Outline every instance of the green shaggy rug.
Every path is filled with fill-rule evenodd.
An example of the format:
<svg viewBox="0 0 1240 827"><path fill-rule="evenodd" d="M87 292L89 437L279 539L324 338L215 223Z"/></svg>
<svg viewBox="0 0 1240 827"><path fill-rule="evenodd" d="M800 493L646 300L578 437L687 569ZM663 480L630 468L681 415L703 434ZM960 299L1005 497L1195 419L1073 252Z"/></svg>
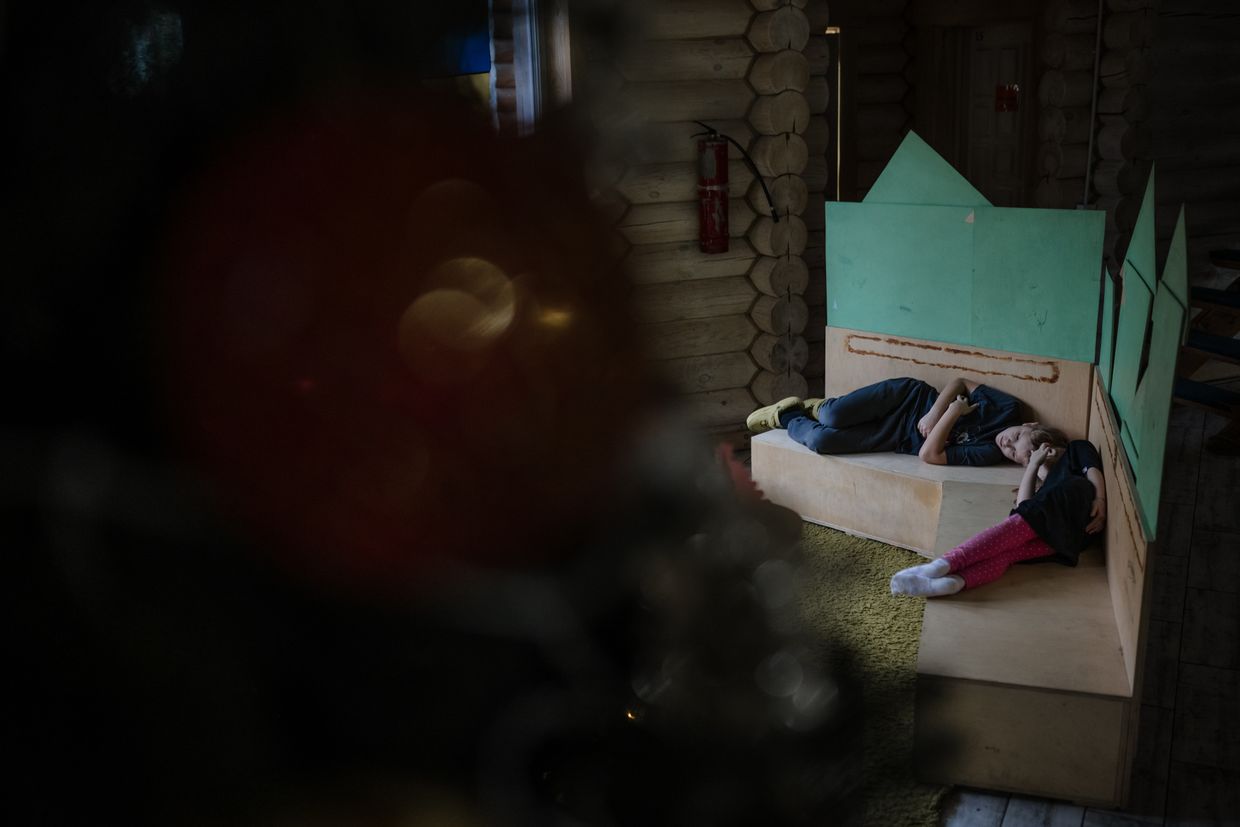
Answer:
<svg viewBox="0 0 1240 827"><path fill-rule="evenodd" d="M914 701L917 651L924 600L894 597L889 591L889 579L896 570L925 561L913 552L806 523L802 535L807 580L803 583L802 613L810 629L826 640L850 649L855 655L855 678L861 682L864 709L862 807L864 825L891 827L933 827L939 823L941 801L949 788L917 782L912 772Z"/></svg>

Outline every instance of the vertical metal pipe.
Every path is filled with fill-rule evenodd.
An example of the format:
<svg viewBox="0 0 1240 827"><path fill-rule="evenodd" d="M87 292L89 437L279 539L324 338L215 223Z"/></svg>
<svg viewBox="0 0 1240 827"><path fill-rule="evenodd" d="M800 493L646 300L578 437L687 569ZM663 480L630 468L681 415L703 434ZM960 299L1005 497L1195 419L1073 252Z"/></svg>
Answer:
<svg viewBox="0 0 1240 827"><path fill-rule="evenodd" d="M1092 175L1094 138L1097 126L1097 112L1098 90L1100 75L1100 61L1103 32L1103 16L1104 0L1098 0L1094 69L1091 103L1090 125L1087 155L1087 164L1084 181L1084 188L1081 205L1086 207L1089 203L1090 186Z"/></svg>

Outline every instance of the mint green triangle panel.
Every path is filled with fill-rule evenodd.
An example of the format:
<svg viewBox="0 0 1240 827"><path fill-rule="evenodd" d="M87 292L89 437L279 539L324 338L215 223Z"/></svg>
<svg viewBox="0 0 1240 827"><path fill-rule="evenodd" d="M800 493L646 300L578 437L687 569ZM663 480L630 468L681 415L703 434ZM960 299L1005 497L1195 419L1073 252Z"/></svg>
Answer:
<svg viewBox="0 0 1240 827"><path fill-rule="evenodd" d="M1182 307L1187 309L1189 305L1185 218L1185 211L1182 204L1179 212L1161 279L1161 283L1165 284Z"/></svg>
<svg viewBox="0 0 1240 827"><path fill-rule="evenodd" d="M1109 391L1120 418L1126 422L1131 420L1146 327L1152 304L1151 291L1140 278L1129 274L1125 268L1121 290L1121 299Z"/></svg>
<svg viewBox="0 0 1240 827"><path fill-rule="evenodd" d="M1101 311L1101 327L1098 367L1099 378L1104 389L1110 390L1116 327L1115 310L1115 290L1113 281L1108 275L1103 278L1103 295Z"/></svg>
<svg viewBox="0 0 1240 827"><path fill-rule="evenodd" d="M969 344L969 330L973 236L972 209L965 207L829 202L826 206L826 312L828 325L919 338Z"/></svg>
<svg viewBox="0 0 1240 827"><path fill-rule="evenodd" d="M864 203L881 203L978 206L989 206L990 202L946 161L918 136L910 130L864 199Z"/></svg>
<svg viewBox="0 0 1240 827"><path fill-rule="evenodd" d="M1101 250L1105 228L1105 214L1097 211L980 207L975 210L970 342L992 348L1091 363L1095 360L1101 271Z"/></svg>
<svg viewBox="0 0 1240 827"><path fill-rule="evenodd" d="M1153 321L1148 365L1137 392L1134 410L1136 421L1129 424L1134 434L1138 453L1134 467L1143 523L1150 538L1155 536L1174 378L1182 331L1187 313L1167 285L1160 285L1153 304Z"/></svg>
<svg viewBox="0 0 1240 827"><path fill-rule="evenodd" d="M1151 169L1140 210L1131 235L1131 239L1125 257L1124 272L1127 274L1135 271L1152 293L1156 284L1154 175L1152 167Z"/></svg>

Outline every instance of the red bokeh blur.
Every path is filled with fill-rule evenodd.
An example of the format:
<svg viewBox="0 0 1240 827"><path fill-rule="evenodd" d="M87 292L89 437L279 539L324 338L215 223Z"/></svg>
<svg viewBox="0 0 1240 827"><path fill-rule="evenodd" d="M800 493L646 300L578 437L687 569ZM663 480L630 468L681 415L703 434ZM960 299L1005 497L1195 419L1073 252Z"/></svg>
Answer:
<svg viewBox="0 0 1240 827"><path fill-rule="evenodd" d="M184 202L168 254L163 315L172 417L192 459L208 472L229 511L259 543L298 571L349 586L403 590L424 582L430 569L447 560L509 567L543 560L602 505L646 390L643 369L629 319L611 231L590 208L575 147L549 138L503 139L466 103L403 90L398 94L343 97L279 119L222 155Z"/></svg>

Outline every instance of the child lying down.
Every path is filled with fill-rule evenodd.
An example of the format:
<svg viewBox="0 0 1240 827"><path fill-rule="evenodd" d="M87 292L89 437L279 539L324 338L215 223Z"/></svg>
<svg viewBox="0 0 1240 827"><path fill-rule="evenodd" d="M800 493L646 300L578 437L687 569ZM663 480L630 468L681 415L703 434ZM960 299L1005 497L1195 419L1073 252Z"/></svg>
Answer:
<svg viewBox="0 0 1240 827"><path fill-rule="evenodd" d="M1099 453L1089 441L1075 440L1065 446L1058 440L1041 443L1031 454L1018 490L1016 505L1006 520L980 533L936 560L900 571L891 578L892 594L919 596L946 596L995 581L1014 563L1047 558L1074 567L1080 553L1101 530L1106 518L1106 494Z"/></svg>

